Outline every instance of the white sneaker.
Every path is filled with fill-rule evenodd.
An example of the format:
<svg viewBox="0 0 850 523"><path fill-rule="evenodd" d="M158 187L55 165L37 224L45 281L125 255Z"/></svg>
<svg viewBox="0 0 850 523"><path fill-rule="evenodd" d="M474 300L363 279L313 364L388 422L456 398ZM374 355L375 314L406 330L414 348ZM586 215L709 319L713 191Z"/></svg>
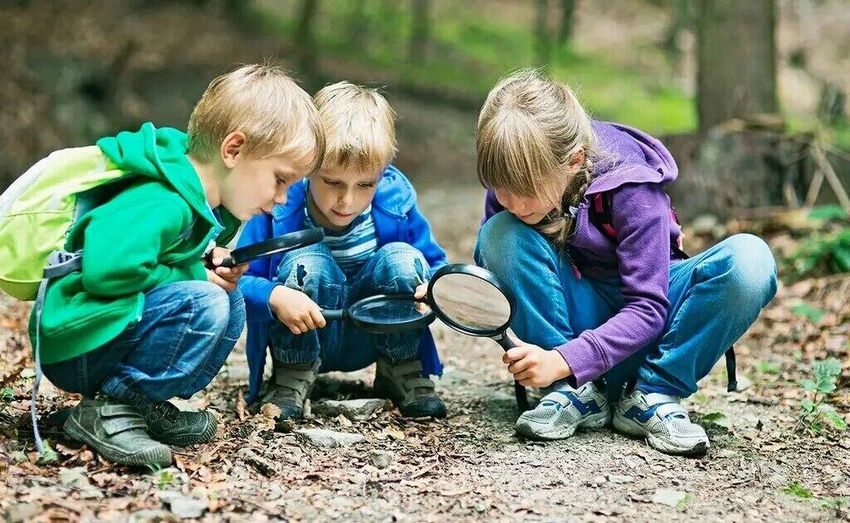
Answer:
<svg viewBox="0 0 850 523"><path fill-rule="evenodd" d="M579 428L588 430L601 429L611 420L611 411L606 396L591 381L576 389L563 384L556 386L555 390L543 397L536 407L523 413L517 421L515 426L517 433L530 438L551 440L569 438Z"/></svg>
<svg viewBox="0 0 850 523"><path fill-rule="evenodd" d="M613 426L617 430L628 435L645 438L649 446L667 454L686 455L700 455L705 453L710 446L707 435L701 426L690 421L687 410L679 404L681 398L658 393L644 393L636 389L621 399L613 417Z"/></svg>

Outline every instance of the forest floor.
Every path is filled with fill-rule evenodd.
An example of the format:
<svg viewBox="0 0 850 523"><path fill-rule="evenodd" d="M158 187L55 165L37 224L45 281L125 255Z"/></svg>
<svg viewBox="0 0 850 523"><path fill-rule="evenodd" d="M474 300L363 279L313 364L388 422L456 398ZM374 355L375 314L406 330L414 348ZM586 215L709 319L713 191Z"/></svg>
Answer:
<svg viewBox="0 0 850 523"><path fill-rule="evenodd" d="M490 340L462 336L437 323L433 327L447 370L436 386L448 405L449 418L437 421L403 419L389 404L364 420L316 414L292 424L292 432L276 433L266 414L249 415L241 398L248 378L243 345L239 345L212 386L179 406L214 410L222 421L217 437L207 445L177 450L174 467L157 471L129 469L107 463L51 428L47 414L77 401L45 382L39 404L43 428L56 454L50 462L39 463L28 438L28 405L33 373L25 327L29 307L0 296L0 385L4 390L0 409L0 510L10 520L115 520L152 521L199 515L202 520L344 520L348 521L537 520L677 520L681 518L738 521L850 519L850 434L826 429L816 432L798 423L805 394L799 381L811 377L812 362L832 355L848 366L848 331L850 278L830 277L782 287L777 298L738 345L739 372L753 384L742 392L726 393L724 372L720 367L702 382L700 391L686 402L695 420L702 420L711 437L711 448L703 458L670 457L610 430L578 434L569 440L543 443L521 439L512 430L517 414L508 374L500 362L500 349ZM421 191L421 205L454 260L468 260L477 221L481 189L470 186L446 191L435 187ZM370 398L373 368L358 372L323 376L311 400ZM298 431L309 427L360 435L363 440L334 447L317 446ZM850 402L845 371L837 392L828 401L846 416ZM774 250L783 250L782 235L773 242Z"/></svg>

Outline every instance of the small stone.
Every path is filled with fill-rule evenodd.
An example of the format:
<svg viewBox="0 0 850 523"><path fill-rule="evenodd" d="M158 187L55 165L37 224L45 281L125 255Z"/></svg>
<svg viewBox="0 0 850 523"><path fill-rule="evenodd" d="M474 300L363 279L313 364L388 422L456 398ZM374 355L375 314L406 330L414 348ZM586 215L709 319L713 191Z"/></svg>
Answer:
<svg viewBox="0 0 850 523"><path fill-rule="evenodd" d="M376 413L384 409L385 400L381 399L364 399L346 400L342 401L328 400L317 403L312 410L317 414L332 417L343 415L350 420L360 421L369 419Z"/></svg>
<svg viewBox="0 0 850 523"><path fill-rule="evenodd" d="M393 454L390 452L378 450L375 450L370 453L370 459L373 465L379 469L384 469L390 466L393 460Z"/></svg>
<svg viewBox="0 0 850 523"><path fill-rule="evenodd" d="M365 438L359 434L332 431L323 429L300 429L293 432L309 443L317 447L330 448L345 446L363 441Z"/></svg>
<svg viewBox="0 0 850 523"><path fill-rule="evenodd" d="M76 468L62 469L59 472L59 480L62 485L79 489L86 489L91 487L91 485L86 474L86 469L83 467L74 467Z"/></svg>
<svg viewBox="0 0 850 523"><path fill-rule="evenodd" d="M257 454L254 450L247 448L241 448L236 454L237 457L241 459L247 464L251 466L259 472L267 476L272 476L277 474L277 468L273 462Z"/></svg>
<svg viewBox="0 0 850 523"><path fill-rule="evenodd" d="M738 457L739 453L733 450L729 449L722 449L717 453L717 457L720 458L733 459Z"/></svg>
<svg viewBox="0 0 850 523"><path fill-rule="evenodd" d="M39 508L37 505L30 503L19 503L10 506L6 512L6 521L13 523L21 523L25 521L29 521L39 512Z"/></svg>
<svg viewBox="0 0 850 523"><path fill-rule="evenodd" d="M613 483L617 483L621 484L633 482L634 478L632 476L620 475L609 475L607 478L609 482Z"/></svg>
<svg viewBox="0 0 850 523"><path fill-rule="evenodd" d="M676 507L687 498L688 494L685 492L667 489L657 489L651 498L651 502L666 505L672 507Z"/></svg>
<svg viewBox="0 0 850 523"><path fill-rule="evenodd" d="M188 496L179 495L171 497L168 502L171 512L176 516L180 518L200 518L210 506L206 500Z"/></svg>
<svg viewBox="0 0 850 523"><path fill-rule="evenodd" d="M596 476L591 480L591 484L595 486L599 486L603 485L606 481L605 477L601 476Z"/></svg>

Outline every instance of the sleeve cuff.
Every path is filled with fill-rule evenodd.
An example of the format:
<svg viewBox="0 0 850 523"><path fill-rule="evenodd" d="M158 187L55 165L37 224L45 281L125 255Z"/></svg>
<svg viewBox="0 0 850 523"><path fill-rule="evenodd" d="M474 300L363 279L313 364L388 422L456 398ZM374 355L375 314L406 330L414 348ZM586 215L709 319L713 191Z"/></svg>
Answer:
<svg viewBox="0 0 850 523"><path fill-rule="evenodd" d="M605 372L605 366L598 352L591 342L580 337L569 341L560 346L554 348L564 359L570 367L572 374L567 379L568 384L573 388L577 388L590 381L597 378Z"/></svg>

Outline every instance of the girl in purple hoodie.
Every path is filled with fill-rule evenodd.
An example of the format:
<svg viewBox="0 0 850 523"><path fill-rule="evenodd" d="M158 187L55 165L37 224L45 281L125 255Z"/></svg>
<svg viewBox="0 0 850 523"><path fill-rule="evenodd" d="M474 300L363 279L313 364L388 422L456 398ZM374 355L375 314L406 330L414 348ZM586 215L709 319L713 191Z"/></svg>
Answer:
<svg viewBox="0 0 850 523"><path fill-rule="evenodd" d="M521 341L502 358L521 385L548 388L537 407L522 414L515 425L521 435L544 439L569 438L578 428L599 429L613 420L615 430L646 439L650 446L670 454L702 454L710 445L704 429L691 421L680 401L697 391L697 384L752 323L776 292L776 265L767 244L753 235L735 235L688 259L680 248L681 233L663 186L677 177L676 161L657 139L622 125L592 121L568 87L535 71L518 71L499 82L489 94L479 117L477 135L478 177L488 190L485 221L479 233L475 259L509 286L517 298L517 313L511 327ZM609 214L600 224L598 205L603 201Z"/></svg>

